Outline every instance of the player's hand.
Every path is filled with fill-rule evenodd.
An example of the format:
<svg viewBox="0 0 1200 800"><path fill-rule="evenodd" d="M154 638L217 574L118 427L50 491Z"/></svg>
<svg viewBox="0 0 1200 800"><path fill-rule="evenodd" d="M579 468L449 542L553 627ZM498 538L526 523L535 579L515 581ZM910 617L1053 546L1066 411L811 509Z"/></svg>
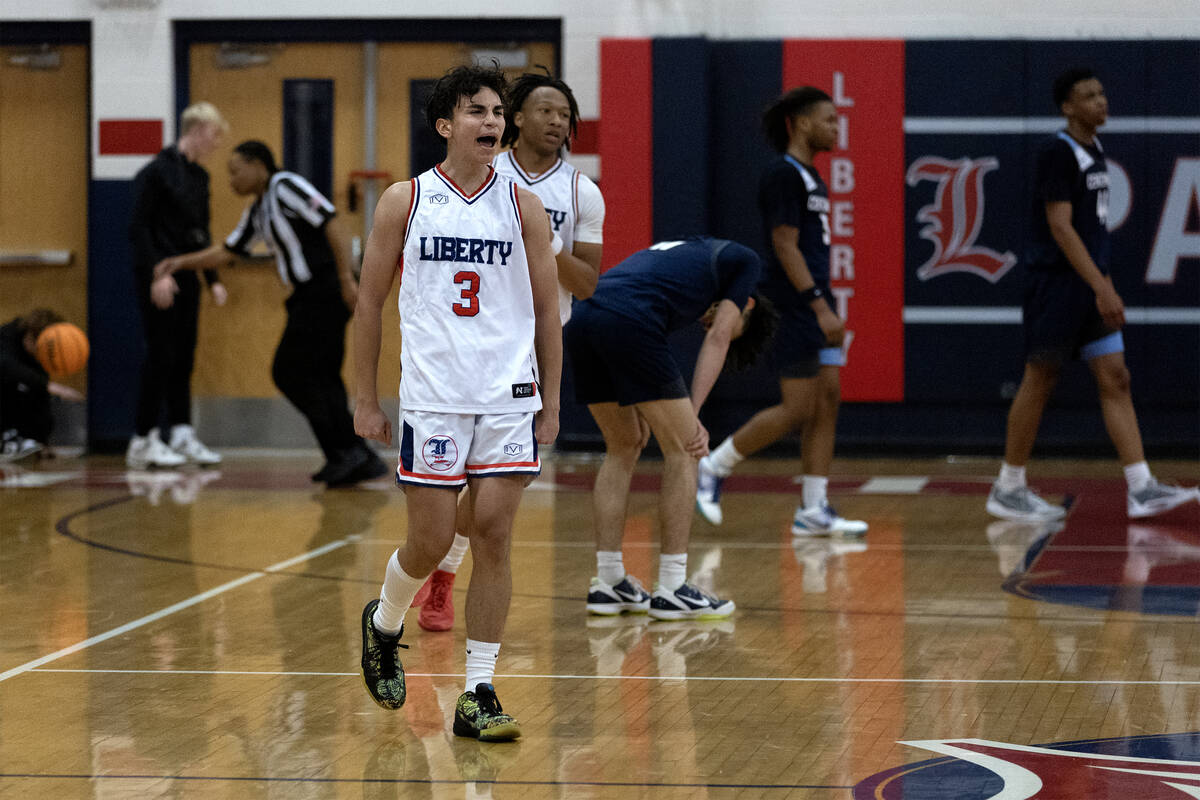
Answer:
<svg viewBox="0 0 1200 800"><path fill-rule="evenodd" d="M354 417L354 429L356 434L364 438L376 440L388 446L392 445L392 427L389 419L376 402L360 402L356 406Z"/></svg>
<svg viewBox="0 0 1200 800"><path fill-rule="evenodd" d="M84 395L75 389L56 382L51 381L47 383L47 393L65 400L78 402L84 400Z"/></svg>
<svg viewBox="0 0 1200 800"><path fill-rule="evenodd" d="M1109 281L1104 286L1096 295L1096 302L1097 308L1106 325L1113 330L1120 330L1125 325L1125 308L1122 300Z"/></svg>
<svg viewBox="0 0 1200 800"><path fill-rule="evenodd" d="M176 270L174 257L166 257L156 264L153 271L153 278L156 279L169 275Z"/></svg>
<svg viewBox="0 0 1200 800"><path fill-rule="evenodd" d="M696 422L696 430L691 440L685 444L685 451L694 458L699 459L709 454L709 435L706 429L697 417Z"/></svg>
<svg viewBox="0 0 1200 800"><path fill-rule="evenodd" d="M212 295L214 303L219 307L224 305L227 301L228 297L228 291L222 282L215 282L210 287L210 291Z"/></svg>
<svg viewBox="0 0 1200 800"><path fill-rule="evenodd" d="M179 291L178 286L174 278L170 275L166 275L153 281L150 288L150 292L152 303L158 308L164 310L171 307L173 303L175 294Z"/></svg>
<svg viewBox="0 0 1200 800"><path fill-rule="evenodd" d="M832 310L826 302L822 299L813 306L817 321L828 346L833 347L840 347L843 343L845 332L844 323Z"/></svg>
<svg viewBox="0 0 1200 800"><path fill-rule="evenodd" d="M541 445L553 445L559 431L559 414L557 409L548 409L544 408L535 414L535 441Z"/></svg>

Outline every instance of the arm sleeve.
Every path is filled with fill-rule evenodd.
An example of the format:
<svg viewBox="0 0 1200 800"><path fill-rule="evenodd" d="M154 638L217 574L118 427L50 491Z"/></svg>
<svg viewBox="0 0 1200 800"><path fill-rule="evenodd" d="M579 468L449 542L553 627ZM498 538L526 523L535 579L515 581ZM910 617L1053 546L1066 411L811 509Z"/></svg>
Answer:
<svg viewBox="0 0 1200 800"><path fill-rule="evenodd" d="M790 165L783 163L767 171L760 182L759 201L765 224L768 230L783 225L801 228L803 224L803 218L807 205L807 191L801 177Z"/></svg>
<svg viewBox="0 0 1200 800"><path fill-rule="evenodd" d="M247 258L251 256L250 249L255 242L262 241L270 248L270 244L257 232L257 228L253 223L253 204L245 209L237 225L224 241L225 248L236 255Z"/></svg>
<svg viewBox="0 0 1200 800"><path fill-rule="evenodd" d="M1038 158L1035 176L1035 190L1042 203L1055 202L1069 202L1072 198L1072 189L1077 178L1078 164L1069 147L1056 142L1041 153Z"/></svg>
<svg viewBox="0 0 1200 800"><path fill-rule="evenodd" d="M161 177L157 157L140 171L133 182L133 200L131 217L128 231L131 244L135 277L141 283L149 284L152 267L166 255L156 247L154 236L154 212L162 204Z"/></svg>
<svg viewBox="0 0 1200 800"><path fill-rule="evenodd" d="M603 228L605 213L605 204L598 186L587 176L579 172L576 190L576 199L578 214L574 230L574 242L601 244L603 240Z"/></svg>
<svg viewBox="0 0 1200 800"><path fill-rule="evenodd" d="M290 211L318 229L336 214L335 208L312 184L298 175L289 174L279 180L275 187L274 193L279 204L285 211Z"/></svg>

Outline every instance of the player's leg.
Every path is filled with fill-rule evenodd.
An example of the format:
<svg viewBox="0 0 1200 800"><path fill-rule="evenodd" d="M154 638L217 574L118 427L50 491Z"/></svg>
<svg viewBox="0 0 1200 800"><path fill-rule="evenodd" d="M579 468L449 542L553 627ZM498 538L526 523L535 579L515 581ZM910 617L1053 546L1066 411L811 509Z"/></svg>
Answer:
<svg viewBox="0 0 1200 800"><path fill-rule="evenodd" d="M688 397L638 402L637 411L646 419L663 454L664 462L659 500L660 544L661 550L658 581L651 599L649 614L656 619L720 618L728 616L736 609L733 601L720 599L704 592L687 582L687 551L690 538L691 515L690 510L696 494L697 460L686 449L696 433L696 416Z"/></svg>
<svg viewBox="0 0 1200 800"><path fill-rule="evenodd" d="M1023 310L1023 321L1026 356L1023 376L1008 412L1004 462L989 494L986 506L989 513L1005 519L1031 522L1060 519L1066 515L1065 508L1045 501L1028 487L1026 481L1026 465L1031 455L1045 408L1057 383L1062 366L1078 347L1080 332L1087 323L1089 305L1094 307L1094 297L1086 286L1074 276L1034 270L1029 275Z"/></svg>
<svg viewBox="0 0 1200 800"><path fill-rule="evenodd" d="M1130 374L1125 362L1120 333L1114 333L1085 345L1082 351L1096 380L1102 413L1107 432L1115 447L1127 481L1127 512L1130 517L1139 518L1160 514L1200 497L1196 488L1187 488L1160 483L1154 478L1146 461L1135 409L1132 401Z"/></svg>
<svg viewBox="0 0 1200 800"><path fill-rule="evenodd" d="M867 532L868 524L861 520L849 520L840 516L830 504L827 497L828 479L834 453L837 419L840 406L840 368L845 363L841 348L823 348L820 353L820 367L814 379L806 382L812 397L811 404L812 414L803 427L802 456L802 505L795 513L791 531L793 535L805 536L830 534L860 536Z"/></svg>
<svg viewBox="0 0 1200 800"><path fill-rule="evenodd" d="M613 615L625 612L645 612L649 605L649 594L633 576L627 574L623 562L622 542L630 483L642 447L641 424L631 403L618 404L627 384L636 385L636 373L640 371L642 344L647 338L624 318L583 302L576 305L571 319L564 329L564 343L569 352L577 402L587 405L602 434L605 444L605 455L598 473L592 496L597 572L590 582L586 602L588 613Z"/></svg>
<svg viewBox="0 0 1200 800"><path fill-rule="evenodd" d="M404 410L399 421L400 456L396 479L405 490L408 533L405 543L389 559L379 598L368 602L362 616L363 655L362 670L367 688L377 703L386 708L399 708L405 699L404 674L398 655L405 617L414 597L449 547L453 536L458 492L467 480L466 461L474 433L474 415L444 414Z"/></svg>
<svg viewBox="0 0 1200 800"><path fill-rule="evenodd" d="M408 536L403 546L393 553L389 559L379 598L369 601L363 610L362 621L363 652L361 665L365 684L373 699L384 708L395 709L403 705L406 695L403 669L398 652L404 626L404 618L413 598L448 547L452 536L457 487L410 485L405 487Z"/></svg>
<svg viewBox="0 0 1200 800"><path fill-rule="evenodd" d="M1056 361L1031 361L1026 363L1021 383L1011 404L1007 420L1005 454L1000 473L989 494L986 509L995 516L1018 521L1042 521L1062 518L1066 513L1063 507L1048 502L1036 494L1026 483L1026 465L1031 455L1044 411L1058 381L1061 365Z"/></svg>
<svg viewBox="0 0 1200 800"><path fill-rule="evenodd" d="M497 659L512 594L511 549L512 527L523 489L529 478L524 475L502 475L471 480L472 507L471 548L473 557L471 577L465 606L466 626L466 686L456 705L454 734L491 741L508 740L520 737L520 727L511 716L503 712L493 686Z"/></svg>
<svg viewBox="0 0 1200 800"><path fill-rule="evenodd" d="M469 486L459 497L453 541L450 548L413 601L413 605L422 607L417 620L422 629L433 632L447 631L453 627L455 613L452 592L457 572L469 547L472 514L471 509L472 496Z"/></svg>
<svg viewBox="0 0 1200 800"><path fill-rule="evenodd" d="M814 413L814 394L805 388L818 373L824 336L811 309L784 303L778 329L772 342L770 357L772 366L779 376L781 391L781 402L756 414L732 435L728 437L699 462L696 501L696 508L710 523L720 525L723 520L720 498L723 481L741 461L805 425Z"/></svg>
<svg viewBox="0 0 1200 800"><path fill-rule="evenodd" d="M626 612L643 612L648 609L649 595L634 576L627 575L623 562L622 544L631 479L642 448L641 429L636 409L632 406L621 406L614 402L592 404L588 407L602 434L605 446L605 453L592 493L594 530L596 545L597 574L590 583L586 608L591 614L611 615Z"/></svg>

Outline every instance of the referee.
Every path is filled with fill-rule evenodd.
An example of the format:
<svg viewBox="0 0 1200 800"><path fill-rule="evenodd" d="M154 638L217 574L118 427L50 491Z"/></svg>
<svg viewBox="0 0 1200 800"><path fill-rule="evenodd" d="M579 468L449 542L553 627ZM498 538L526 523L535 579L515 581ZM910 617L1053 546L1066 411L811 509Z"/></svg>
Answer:
<svg viewBox="0 0 1200 800"><path fill-rule="evenodd" d="M281 281L293 289L286 302L287 323L273 360L272 377L277 387L307 419L327 461L312 478L332 488L382 476L388 468L354 431L341 374L346 326L356 302L357 285L351 269L351 247L347 230L335 216L334 206L299 174L278 169L271 151L262 141L248 140L235 147L229 163L230 185L236 194L255 198L225 242L191 254L166 258L155 269L156 279L179 270L209 269L232 263L237 256L249 257L252 244L261 240L274 255Z"/></svg>

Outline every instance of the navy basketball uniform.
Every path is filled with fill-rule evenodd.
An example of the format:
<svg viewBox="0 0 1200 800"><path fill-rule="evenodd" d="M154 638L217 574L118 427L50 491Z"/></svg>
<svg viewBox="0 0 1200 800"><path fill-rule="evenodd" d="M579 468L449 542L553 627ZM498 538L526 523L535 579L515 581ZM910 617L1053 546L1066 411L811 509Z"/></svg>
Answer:
<svg viewBox="0 0 1200 800"><path fill-rule="evenodd" d="M696 238L682 241L662 242L632 255L601 276L593 297L576 303L572 317L564 330L575 382L577 401L584 404L616 402L622 405L688 396L688 388L668 346L668 333L698 321L713 304L727 298L743 310L761 275L760 258L750 249L728 240Z"/></svg>
<svg viewBox="0 0 1200 800"><path fill-rule="evenodd" d="M772 356L775 367L783 378L804 378L816 376L821 365L843 366L844 358L840 348L828 346L810 304L801 298L774 250L772 232L778 226L784 225L798 228L797 244L816 286L830 298L830 202L827 188L816 169L800 162L788 154L773 160L766 168L760 181L758 199L768 255L766 268L760 289L765 297L773 301L780 314L779 327L773 341Z"/></svg>
<svg viewBox="0 0 1200 800"><path fill-rule="evenodd" d="M1072 211L1072 225L1101 273L1108 275L1110 240L1107 224L1109 184L1104 153L1097 138L1091 145L1081 144L1063 130L1047 141L1040 152L1036 163L1032 234L1026 257L1028 267L1023 320L1028 360L1062 362L1079 355L1088 358L1124 350L1121 335L1105 324L1096 306L1096 295L1073 268L1051 235L1045 204L1052 202L1070 202Z"/></svg>

